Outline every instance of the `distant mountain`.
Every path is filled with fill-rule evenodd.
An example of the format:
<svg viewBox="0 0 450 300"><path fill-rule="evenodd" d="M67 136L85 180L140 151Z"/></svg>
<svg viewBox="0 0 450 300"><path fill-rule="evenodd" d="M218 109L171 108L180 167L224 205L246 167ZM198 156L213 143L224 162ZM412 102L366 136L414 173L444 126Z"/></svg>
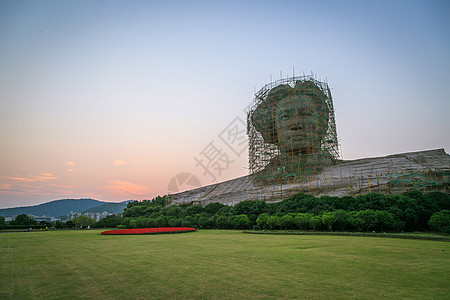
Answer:
<svg viewBox="0 0 450 300"><path fill-rule="evenodd" d="M124 208L126 208L127 204L130 201L123 201L125 202L115 203L106 203L98 206L92 207L88 209L81 212L83 214L87 212L102 212L106 211L111 213L118 214L123 212Z"/></svg>
<svg viewBox="0 0 450 300"><path fill-rule="evenodd" d="M20 214L31 214L37 216L43 216L43 215L56 217L60 216L65 215L71 211L84 211L92 208L109 204L117 204L115 203L104 202L92 199L63 199L49 202L33 206L29 206L19 207L12 208L0 209L0 215L5 216L11 215L16 216Z"/></svg>

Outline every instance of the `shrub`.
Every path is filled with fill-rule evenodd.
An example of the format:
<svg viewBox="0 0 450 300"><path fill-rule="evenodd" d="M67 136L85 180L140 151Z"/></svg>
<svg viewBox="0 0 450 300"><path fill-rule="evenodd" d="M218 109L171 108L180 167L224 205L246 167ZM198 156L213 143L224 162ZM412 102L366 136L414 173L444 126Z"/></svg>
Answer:
<svg viewBox="0 0 450 300"><path fill-rule="evenodd" d="M222 215L218 217L217 216L216 223L217 228L222 229L226 229L227 227L227 223L228 217L223 215Z"/></svg>
<svg viewBox="0 0 450 300"><path fill-rule="evenodd" d="M281 226L282 228L287 230L288 229L294 229L296 228L295 224L294 219L295 214L291 213L289 214L287 214L281 217Z"/></svg>
<svg viewBox="0 0 450 300"><path fill-rule="evenodd" d="M310 225L309 219L314 215L307 213L296 213L294 217L294 223L297 229L303 230L307 230L311 228Z"/></svg>
<svg viewBox="0 0 450 300"><path fill-rule="evenodd" d="M253 230L258 230L258 231L263 229L259 226L258 225L254 225L253 228Z"/></svg>
<svg viewBox="0 0 450 300"><path fill-rule="evenodd" d="M336 215L332 212L324 212L322 216L322 221L325 226L327 226L327 227L329 231L333 231L333 226L336 221L335 216Z"/></svg>
<svg viewBox="0 0 450 300"><path fill-rule="evenodd" d="M450 210L442 210L438 212L433 214L428 222L429 226L432 228L441 232L445 232L449 230L450 224Z"/></svg>
<svg viewBox="0 0 450 300"><path fill-rule="evenodd" d="M122 219L120 216L116 215L111 215L98 221L94 224L93 223L92 227L97 228L113 228L120 224ZM56 222L55 223L55 227L57 227Z"/></svg>
<svg viewBox="0 0 450 300"><path fill-rule="evenodd" d="M281 217L276 215L273 215L269 217L267 221L267 229L274 230L278 229L282 229L282 221Z"/></svg>
<svg viewBox="0 0 450 300"><path fill-rule="evenodd" d="M233 219L232 223L234 228L237 229L247 229L251 228L252 224L247 215L243 214L242 215L238 215L233 217Z"/></svg>
<svg viewBox="0 0 450 300"><path fill-rule="evenodd" d="M196 231L196 229L194 228L177 227L175 228L170 227L166 227L164 228L150 228L130 229L114 230L104 231L100 233L103 235L133 235L152 234L173 233L180 233Z"/></svg>
<svg viewBox="0 0 450 300"><path fill-rule="evenodd" d="M92 226L94 223L95 225L95 220L86 216L82 215L70 220L77 226L84 226L82 227Z"/></svg>
<svg viewBox="0 0 450 300"><path fill-rule="evenodd" d="M313 230L316 231L318 230L321 223L321 221L322 221L320 216L312 216L309 220L310 225Z"/></svg>
<svg viewBox="0 0 450 300"><path fill-rule="evenodd" d="M270 215L266 213L263 213L258 217L256 221L257 225L263 229L269 229L268 226L268 220L270 217Z"/></svg>
<svg viewBox="0 0 450 300"><path fill-rule="evenodd" d="M29 217L25 214L19 214L21 215L17 215L14 220L10 222L10 225L28 225L26 226L33 225L38 225L38 222L33 219Z"/></svg>

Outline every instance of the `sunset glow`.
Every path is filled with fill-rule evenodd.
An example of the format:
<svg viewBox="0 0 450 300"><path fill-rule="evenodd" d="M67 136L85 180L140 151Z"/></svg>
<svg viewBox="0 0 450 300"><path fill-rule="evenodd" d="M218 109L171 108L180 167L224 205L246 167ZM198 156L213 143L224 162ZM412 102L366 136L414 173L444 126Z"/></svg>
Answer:
<svg viewBox="0 0 450 300"><path fill-rule="evenodd" d="M178 186L167 187L171 181L177 185L179 174L196 177L201 185L208 185L248 174L246 123L246 109L254 98L254 93L271 80L307 73L327 81L332 90L339 141L344 160L439 148L450 151L450 125L448 121L450 85L450 5L444 1L142 1L43 1L1 1L0 9L0 208L37 204L63 198L93 198L104 201L143 200L183 189ZM216 160L210 160L212 152Z"/></svg>

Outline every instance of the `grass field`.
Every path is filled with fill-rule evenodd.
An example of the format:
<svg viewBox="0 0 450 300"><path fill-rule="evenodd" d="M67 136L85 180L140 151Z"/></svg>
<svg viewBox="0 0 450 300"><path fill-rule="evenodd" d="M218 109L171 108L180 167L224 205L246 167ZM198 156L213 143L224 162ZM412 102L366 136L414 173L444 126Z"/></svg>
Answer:
<svg viewBox="0 0 450 300"><path fill-rule="evenodd" d="M292 298L323 299L369 299L376 298L399 299L450 299L450 243L446 242L379 238L330 236L285 236L244 234L238 231L206 230L183 234L127 236L101 236L99 230L84 231L62 231L11 233L0 233L0 299L191 299L259 298L266 299Z"/></svg>

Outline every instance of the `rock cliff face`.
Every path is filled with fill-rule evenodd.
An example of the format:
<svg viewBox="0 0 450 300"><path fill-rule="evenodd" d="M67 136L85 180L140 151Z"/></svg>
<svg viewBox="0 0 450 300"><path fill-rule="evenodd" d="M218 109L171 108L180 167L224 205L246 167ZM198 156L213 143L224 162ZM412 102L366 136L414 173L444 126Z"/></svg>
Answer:
<svg viewBox="0 0 450 300"><path fill-rule="evenodd" d="M325 167L323 171L309 177L303 181L276 185L272 184L263 185L254 181L251 175L171 195L172 204L195 203L205 205L212 202L219 202L230 206L245 200L264 200L270 202L275 202L300 192L318 195L342 196L364 194L371 192L376 192L386 194L398 194L410 190L433 191L441 191L450 194L450 156L442 149L433 150L398 154L383 157L369 158L347 161L340 161L337 165Z"/></svg>

